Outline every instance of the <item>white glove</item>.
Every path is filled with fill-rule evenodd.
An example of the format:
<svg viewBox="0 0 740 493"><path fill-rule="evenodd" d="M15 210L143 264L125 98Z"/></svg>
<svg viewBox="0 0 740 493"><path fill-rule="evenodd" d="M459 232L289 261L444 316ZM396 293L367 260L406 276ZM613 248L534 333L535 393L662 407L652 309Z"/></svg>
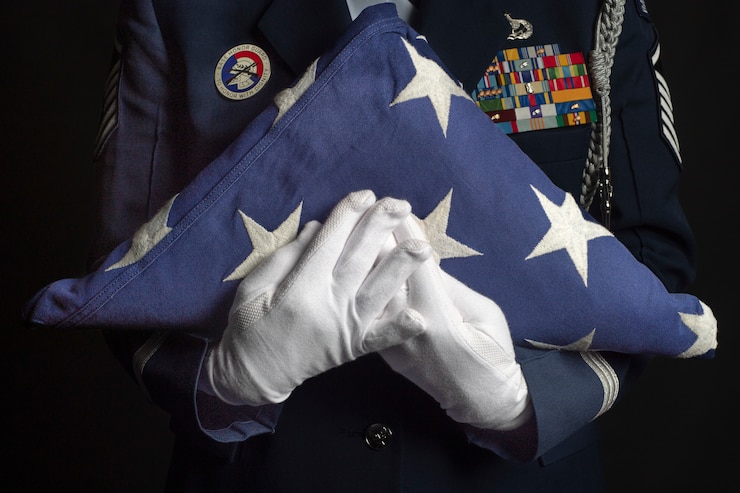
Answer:
<svg viewBox="0 0 740 493"><path fill-rule="evenodd" d="M429 259L409 278L407 304L422 315L426 323L426 332L399 345L385 349L380 354L394 370L402 374L434 398L453 420L486 429L511 430L525 423L532 413L527 386L519 365L516 361L511 337L504 314L493 301L469 288L443 271L433 259ZM399 240L410 237L424 238L424 234L411 216L397 231L396 235Z"/></svg>
<svg viewBox="0 0 740 493"><path fill-rule="evenodd" d="M351 193L336 205L323 226L315 222L308 223L296 240L276 250L242 280L231 308L228 325L221 340L209 353L206 365L211 385L218 396L227 403L257 405L284 401L297 386L307 379L358 357L402 342L424 331L424 321L418 314L399 303L388 305L409 277L432 253L430 245L417 241L403 242L375 265L379 253L395 227L411 214L408 202L388 198L377 201L372 191Z"/></svg>

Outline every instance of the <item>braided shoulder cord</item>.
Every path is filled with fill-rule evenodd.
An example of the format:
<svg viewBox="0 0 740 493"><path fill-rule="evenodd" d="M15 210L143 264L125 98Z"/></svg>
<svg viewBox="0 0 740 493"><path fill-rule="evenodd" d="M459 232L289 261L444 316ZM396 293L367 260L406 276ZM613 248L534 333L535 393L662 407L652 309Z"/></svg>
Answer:
<svg viewBox="0 0 740 493"><path fill-rule="evenodd" d="M624 5L626 0L605 0L597 21L595 45L589 56L592 88L596 102L597 121L591 124L592 129L587 159L582 178L580 204L585 210L589 209L597 190L599 191L602 211L602 217L606 227L610 228L610 220L612 189L608 159L611 130L610 77L619 36L621 33L625 10Z"/></svg>

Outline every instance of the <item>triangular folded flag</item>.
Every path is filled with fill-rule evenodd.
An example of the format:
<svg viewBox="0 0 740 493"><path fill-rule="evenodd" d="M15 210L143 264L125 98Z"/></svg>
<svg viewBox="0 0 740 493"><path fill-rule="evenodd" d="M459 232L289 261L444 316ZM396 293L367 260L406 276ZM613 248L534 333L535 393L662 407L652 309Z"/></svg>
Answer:
<svg viewBox="0 0 740 493"><path fill-rule="evenodd" d="M515 344L578 350L606 350L685 357L713 357L718 325L709 307L690 294L673 294L608 231L578 207L573 197L554 185L540 169L491 122L448 73L423 37L397 17L392 4L366 8L333 50L316 60L302 77L244 130L234 143L167 204L128 241L115 248L99 269L83 277L56 281L38 293L24 308L27 323L62 328L96 328L188 330L195 331L224 327L239 281L260 259L295 236L302 224L313 219L322 221L337 202L350 192L370 188L378 197L389 196L408 200L427 233L445 270L475 290L494 300L505 312Z"/></svg>

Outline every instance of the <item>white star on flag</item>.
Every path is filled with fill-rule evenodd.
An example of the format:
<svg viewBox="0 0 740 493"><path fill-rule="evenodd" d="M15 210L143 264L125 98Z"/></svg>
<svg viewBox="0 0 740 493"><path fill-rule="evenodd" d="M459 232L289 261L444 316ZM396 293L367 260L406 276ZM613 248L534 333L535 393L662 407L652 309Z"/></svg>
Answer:
<svg viewBox="0 0 740 493"><path fill-rule="evenodd" d="M534 347L542 349L550 349L574 351L587 351L591 350L591 346L595 333L595 329L581 338L567 345L557 345L536 341L529 339L524 339Z"/></svg>
<svg viewBox="0 0 740 493"><path fill-rule="evenodd" d="M468 257L482 254L450 237L446 234L451 206L452 189L446 196L442 199L432 212L429 213L424 220L417 219L434 250L434 255L438 262L442 259Z"/></svg>
<svg viewBox="0 0 740 493"><path fill-rule="evenodd" d="M435 62L420 55L416 49L407 40L401 38L410 56L416 71L416 75L391 103L390 106L417 99L428 97L431 102L443 133L446 138L452 96L458 96L470 100L469 95L453 81L447 73Z"/></svg>
<svg viewBox="0 0 740 493"><path fill-rule="evenodd" d="M273 125L286 113L315 81L316 70L318 59L316 59L308 68L294 86L283 90L275 96L274 101L278 109L278 114L274 120Z"/></svg>
<svg viewBox="0 0 740 493"><path fill-rule="evenodd" d="M121 268L132 264L138 261L142 258L172 230L167 225L170 210L177 195L175 195L146 223L141 226L133 236L131 246L125 255L117 262L107 268L106 271Z"/></svg>
<svg viewBox="0 0 740 493"><path fill-rule="evenodd" d="M551 201L532 185L532 189L536 195L551 224L549 229L525 260L527 260L559 250L565 249L582 279L585 286L587 286L588 268L588 241L600 237L613 236L608 230L599 224L585 219L582 212L571 195L566 192L564 201L561 207Z"/></svg>
<svg viewBox="0 0 740 493"><path fill-rule="evenodd" d="M295 239L297 235L302 207L302 201L291 214L273 231L269 231L240 210L239 212L246 230L252 243L253 249L244 261L228 276L223 280L224 282L242 279L263 259L280 247Z"/></svg>
<svg viewBox="0 0 740 493"><path fill-rule="evenodd" d="M689 329L697 335L697 339L694 344L685 351L677 356L681 358L689 358L703 354L709 350L717 348L716 320L710 307L700 300L699 301L703 311L702 315L687 313L679 313L682 321Z"/></svg>

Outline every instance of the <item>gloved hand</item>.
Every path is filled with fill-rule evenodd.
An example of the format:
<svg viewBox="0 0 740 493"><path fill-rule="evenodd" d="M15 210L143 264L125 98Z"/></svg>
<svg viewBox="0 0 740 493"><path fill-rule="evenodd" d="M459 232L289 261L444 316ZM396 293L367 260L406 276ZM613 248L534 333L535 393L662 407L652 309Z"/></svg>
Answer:
<svg viewBox="0 0 740 493"><path fill-rule="evenodd" d="M443 271L434 259L429 259L409 277L407 305L420 313L426 322L426 329L424 333L399 345L385 349L379 353L393 369L406 377L434 398L453 420L486 429L511 430L525 423L532 414L527 385L515 357L512 340L504 314L492 300L476 292ZM410 217L396 231L397 240L409 238L427 239L414 218Z"/></svg>
<svg viewBox="0 0 740 493"><path fill-rule="evenodd" d="M408 202L388 198L377 201L372 191L351 193L333 209L323 226L315 222L308 223L294 241L280 248L260 263L241 282L230 312L228 325L221 340L210 350L206 364L211 385L218 396L227 403L257 405L284 401L297 386L307 379L358 357L402 342L424 331L424 321L418 314L399 303L389 303L410 276L432 253L430 245L414 240L400 244L375 265L379 253L395 227L411 213Z"/></svg>

